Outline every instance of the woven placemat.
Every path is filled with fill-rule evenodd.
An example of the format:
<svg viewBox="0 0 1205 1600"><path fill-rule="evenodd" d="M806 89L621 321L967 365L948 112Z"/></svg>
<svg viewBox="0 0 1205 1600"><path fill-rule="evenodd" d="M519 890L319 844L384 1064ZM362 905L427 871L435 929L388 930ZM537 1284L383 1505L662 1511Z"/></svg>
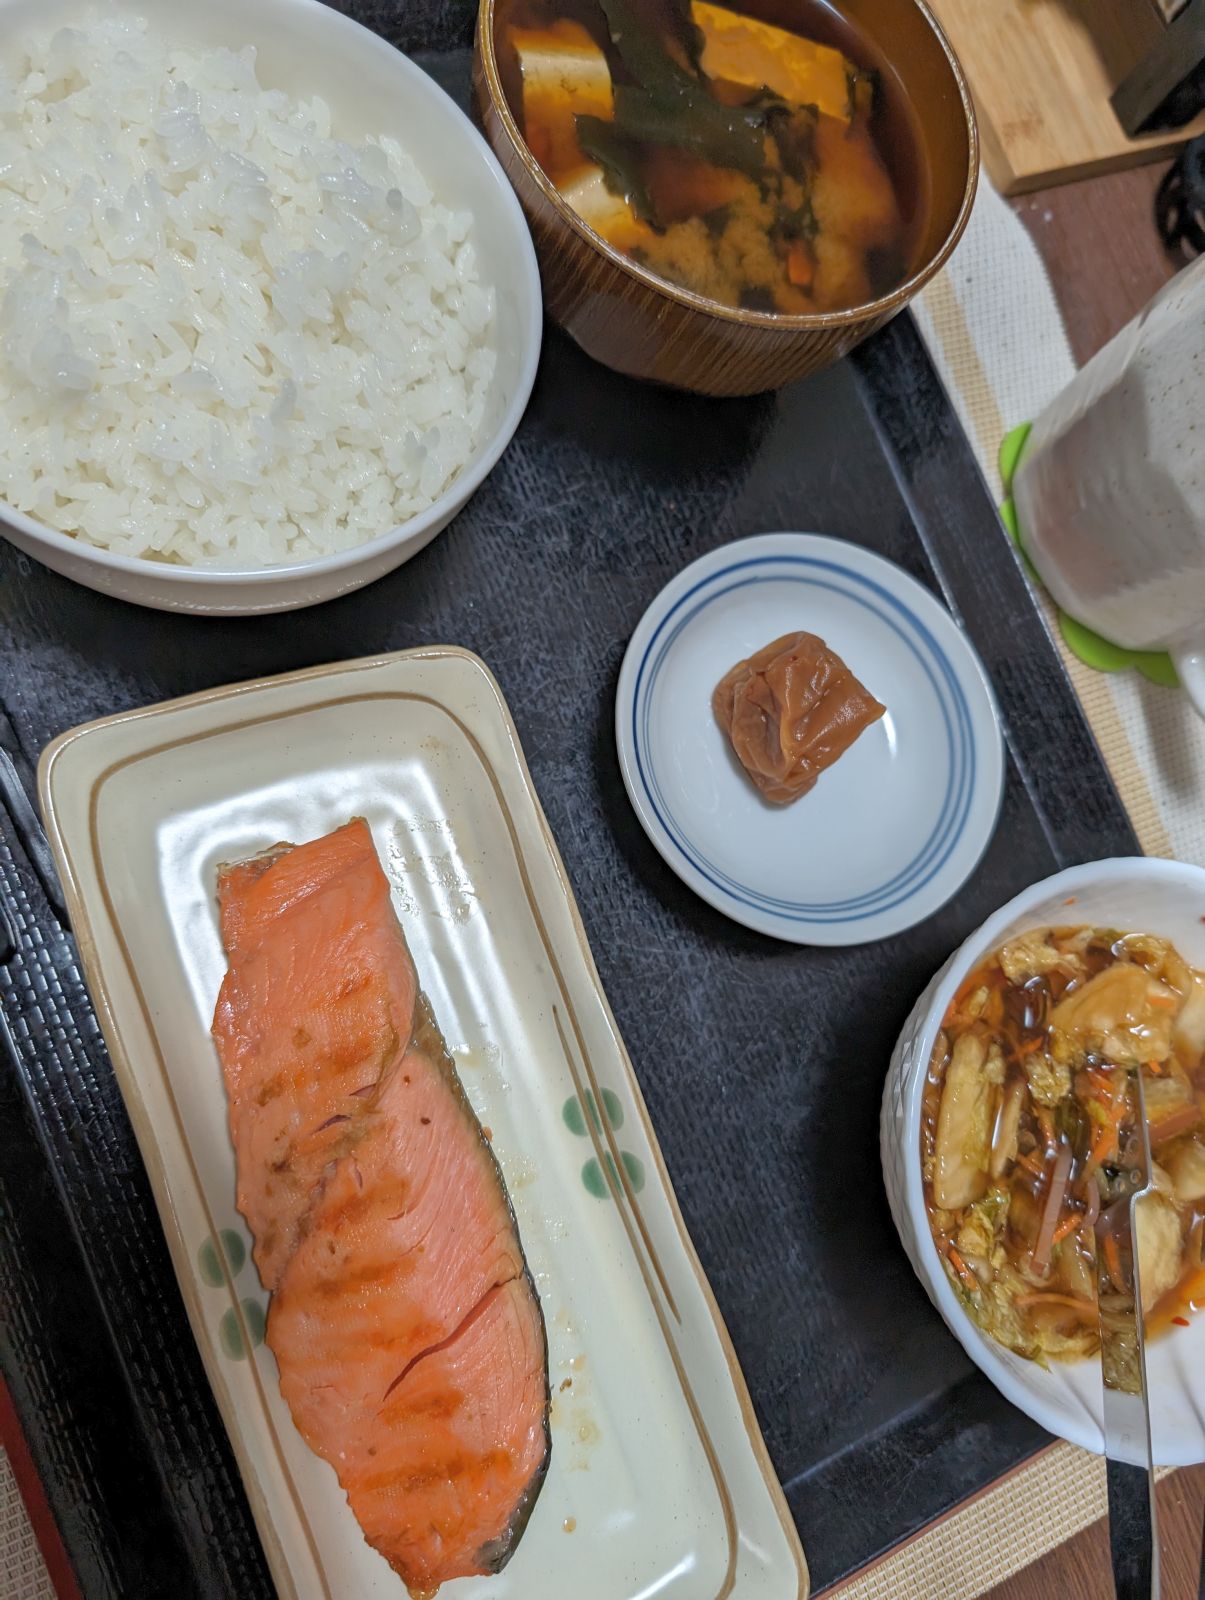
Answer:
<svg viewBox="0 0 1205 1600"><path fill-rule="evenodd" d="M888 1555L829 1592L845 1600L974 1600L1076 1535L1106 1512L1104 1460L1060 1442L971 1498Z"/></svg>
<svg viewBox="0 0 1205 1600"><path fill-rule="evenodd" d="M871 1566L826 1593L840 1600L974 1600L1027 1568L1104 1517L1108 1511L1104 1459L1061 1441L972 1497ZM1163 1468L1156 1475L1162 1480L1171 1470Z"/></svg>
<svg viewBox="0 0 1205 1600"><path fill-rule="evenodd" d="M56 1600L55 1593L6 1452L0 1447L0 1597L4 1600Z"/></svg>

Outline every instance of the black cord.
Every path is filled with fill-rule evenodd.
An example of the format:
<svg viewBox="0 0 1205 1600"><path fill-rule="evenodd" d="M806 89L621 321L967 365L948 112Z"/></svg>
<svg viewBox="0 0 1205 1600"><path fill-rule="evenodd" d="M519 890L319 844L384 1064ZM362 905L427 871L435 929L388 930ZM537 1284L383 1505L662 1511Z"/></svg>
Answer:
<svg viewBox="0 0 1205 1600"><path fill-rule="evenodd" d="M1185 145L1178 159L1164 176L1155 198L1156 224L1161 238L1168 249L1187 248L1198 254L1205 252L1205 135L1200 135Z"/></svg>

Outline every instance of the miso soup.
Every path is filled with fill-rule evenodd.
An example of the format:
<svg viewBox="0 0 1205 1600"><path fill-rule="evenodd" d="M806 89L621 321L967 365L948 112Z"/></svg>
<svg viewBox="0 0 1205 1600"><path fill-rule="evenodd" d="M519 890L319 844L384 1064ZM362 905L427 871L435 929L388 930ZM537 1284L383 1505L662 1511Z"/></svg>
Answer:
<svg viewBox="0 0 1205 1600"><path fill-rule="evenodd" d="M661 278L727 306L790 314L825 312L864 304L896 288L912 271L928 208L928 188L915 115L894 72L863 33L821 0L754 0L738 9L706 0L499 0L497 49L508 100L534 157L571 206L613 247Z"/></svg>

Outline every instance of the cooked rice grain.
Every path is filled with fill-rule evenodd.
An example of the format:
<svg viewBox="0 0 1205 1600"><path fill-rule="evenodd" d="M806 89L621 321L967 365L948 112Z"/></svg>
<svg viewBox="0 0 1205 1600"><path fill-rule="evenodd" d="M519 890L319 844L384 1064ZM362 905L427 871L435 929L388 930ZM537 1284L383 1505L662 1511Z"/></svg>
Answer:
<svg viewBox="0 0 1205 1600"><path fill-rule="evenodd" d="M144 21L126 15L29 39L9 50L0 83L0 497L43 523L115 552L183 564L249 568L304 560L352 548L431 506L468 462L478 439L495 364L491 341L495 302L470 240L471 216L439 205L406 152L387 136L351 145L334 136L329 106L261 87L253 49L191 51L172 47Z"/></svg>

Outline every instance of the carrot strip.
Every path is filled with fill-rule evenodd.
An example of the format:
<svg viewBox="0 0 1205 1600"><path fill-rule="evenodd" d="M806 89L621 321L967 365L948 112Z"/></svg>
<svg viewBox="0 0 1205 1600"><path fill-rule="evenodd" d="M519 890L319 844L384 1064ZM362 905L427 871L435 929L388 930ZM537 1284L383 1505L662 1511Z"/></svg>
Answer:
<svg viewBox="0 0 1205 1600"><path fill-rule="evenodd" d="M1089 1167L1099 1166L1116 1147L1117 1133L1115 1124L1098 1127L1094 1134L1088 1160Z"/></svg>
<svg viewBox="0 0 1205 1600"><path fill-rule="evenodd" d="M1160 1077L1165 1076L1166 1070L1165 1065L1153 1060L1144 1063L1146 1070L1155 1076Z"/></svg>
<svg viewBox="0 0 1205 1600"><path fill-rule="evenodd" d="M1039 1161L1034 1152L1016 1156L1016 1163L1034 1176L1041 1177L1045 1170L1044 1162Z"/></svg>
<svg viewBox="0 0 1205 1600"><path fill-rule="evenodd" d="M1057 1225L1052 1238L1052 1244L1057 1244L1078 1230L1084 1221L1083 1213L1073 1211Z"/></svg>
<svg viewBox="0 0 1205 1600"><path fill-rule="evenodd" d="M948 1244L946 1251L948 1260L968 1288L973 1292L978 1292L981 1288L979 1280L967 1266L961 1255L953 1244Z"/></svg>
<svg viewBox="0 0 1205 1600"><path fill-rule="evenodd" d="M1191 1325L1188 1319L1182 1316L1177 1315L1170 1320L1177 1326L1187 1327Z"/></svg>
<svg viewBox="0 0 1205 1600"><path fill-rule="evenodd" d="M798 241L792 244L787 254L787 273L789 281L796 286L804 288L812 284L815 273L815 265L810 249L804 241Z"/></svg>
<svg viewBox="0 0 1205 1600"><path fill-rule="evenodd" d="M1044 1042L1044 1036L1040 1035L1021 1045L1018 1052L1020 1056L1025 1057L1035 1052L1043 1046Z"/></svg>

